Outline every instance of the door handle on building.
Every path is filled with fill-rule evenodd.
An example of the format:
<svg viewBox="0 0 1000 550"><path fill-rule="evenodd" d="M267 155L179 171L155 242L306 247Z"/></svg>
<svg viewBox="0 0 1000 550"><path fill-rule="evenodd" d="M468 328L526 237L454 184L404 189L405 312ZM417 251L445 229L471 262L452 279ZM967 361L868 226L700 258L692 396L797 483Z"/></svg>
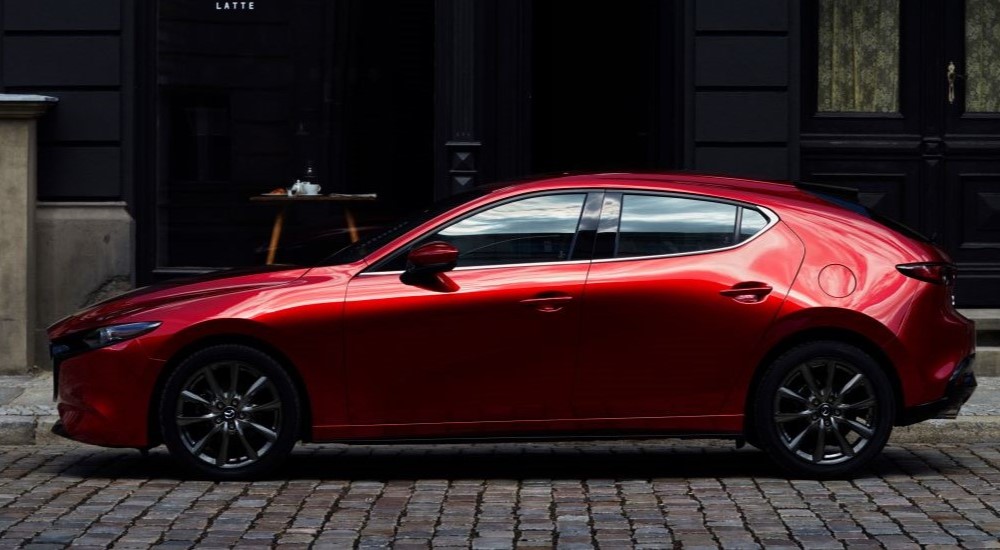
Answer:
<svg viewBox="0 0 1000 550"><path fill-rule="evenodd" d="M954 61L949 61L946 71L946 76L948 84L948 100L949 104L954 104L955 100L955 81L959 78L964 78L965 75L959 74L956 71L956 66Z"/></svg>

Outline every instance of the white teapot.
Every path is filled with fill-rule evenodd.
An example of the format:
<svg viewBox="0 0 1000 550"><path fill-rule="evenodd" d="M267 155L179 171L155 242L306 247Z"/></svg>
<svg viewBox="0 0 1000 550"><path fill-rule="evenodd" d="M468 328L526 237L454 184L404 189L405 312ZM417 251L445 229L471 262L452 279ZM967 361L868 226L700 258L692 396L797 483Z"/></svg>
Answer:
<svg viewBox="0 0 1000 550"><path fill-rule="evenodd" d="M301 180L297 180L291 187L291 193L294 195L318 195L322 187L320 185Z"/></svg>

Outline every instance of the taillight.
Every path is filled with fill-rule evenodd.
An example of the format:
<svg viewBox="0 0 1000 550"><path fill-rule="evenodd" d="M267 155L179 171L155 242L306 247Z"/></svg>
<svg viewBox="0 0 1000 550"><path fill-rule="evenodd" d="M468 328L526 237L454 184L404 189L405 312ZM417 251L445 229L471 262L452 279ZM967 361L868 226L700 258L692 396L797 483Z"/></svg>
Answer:
<svg viewBox="0 0 1000 550"><path fill-rule="evenodd" d="M954 281L957 270L954 265L945 263L914 263L910 264L902 264L896 266L897 270L906 276L927 282L945 285L951 285Z"/></svg>

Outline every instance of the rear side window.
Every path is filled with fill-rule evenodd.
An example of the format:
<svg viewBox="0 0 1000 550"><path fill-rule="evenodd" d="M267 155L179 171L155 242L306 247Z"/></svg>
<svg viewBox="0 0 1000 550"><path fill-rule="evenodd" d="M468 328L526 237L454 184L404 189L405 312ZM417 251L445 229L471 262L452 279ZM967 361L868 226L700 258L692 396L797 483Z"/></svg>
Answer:
<svg viewBox="0 0 1000 550"><path fill-rule="evenodd" d="M753 208L708 200L671 196L625 194L622 198L616 257L633 257L691 253L726 248L748 240L768 226L769 220L765 215Z"/></svg>

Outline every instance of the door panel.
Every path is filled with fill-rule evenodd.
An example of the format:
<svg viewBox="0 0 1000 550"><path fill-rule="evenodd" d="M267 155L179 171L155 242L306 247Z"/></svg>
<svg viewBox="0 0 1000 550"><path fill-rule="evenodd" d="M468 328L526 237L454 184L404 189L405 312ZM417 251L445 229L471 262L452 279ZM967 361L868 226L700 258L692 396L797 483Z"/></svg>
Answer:
<svg viewBox="0 0 1000 550"><path fill-rule="evenodd" d="M874 160L834 161L819 160L809 162L802 168L807 181L820 181L824 183L858 189L858 197L861 204L877 212L915 228L921 227L920 200L920 164L915 160Z"/></svg>
<svg viewBox="0 0 1000 550"><path fill-rule="evenodd" d="M782 304L801 262L802 244L793 234L780 223L744 245L728 251L651 259L595 261L587 280L580 369L574 389L574 409L578 418L607 418L742 414L723 403L734 382L744 380L748 363L758 341ZM748 303L723 293L735 285L750 282L764 283L773 289L758 302ZM793 250L799 250L798 262L794 258Z"/></svg>
<svg viewBox="0 0 1000 550"><path fill-rule="evenodd" d="M954 221L948 234L949 240L961 258L971 262L988 260L1000 241L1000 163L956 162L949 164L949 201L956 202L955 207L970 214Z"/></svg>
<svg viewBox="0 0 1000 550"><path fill-rule="evenodd" d="M572 262L563 264L460 269L440 275L445 284L434 288L404 285L396 273L363 275L350 282L345 305L346 345L351 422L355 424L398 424L527 420L568 418L571 412L567 380L571 378L577 357L582 294L589 262Z"/></svg>

